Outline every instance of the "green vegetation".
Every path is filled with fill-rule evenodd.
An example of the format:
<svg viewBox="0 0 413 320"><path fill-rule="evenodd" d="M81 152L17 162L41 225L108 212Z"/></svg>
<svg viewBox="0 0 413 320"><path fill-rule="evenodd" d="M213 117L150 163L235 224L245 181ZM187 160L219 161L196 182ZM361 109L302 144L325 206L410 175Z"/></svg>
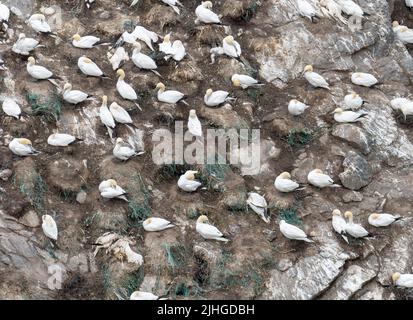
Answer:
<svg viewBox="0 0 413 320"><path fill-rule="evenodd" d="M289 146L294 147L300 147L308 144L313 140L313 136L312 132L306 129L301 129L303 130L291 130L286 138L286 140Z"/></svg>
<svg viewBox="0 0 413 320"><path fill-rule="evenodd" d="M213 189L216 184L223 181L224 180L226 175L230 169L229 165L225 163L221 164L217 162L214 164L207 164L203 165L198 174L199 180L202 184L202 186L206 187L208 189Z"/></svg>
<svg viewBox="0 0 413 320"><path fill-rule="evenodd" d="M138 268L140 269L134 272L130 275L127 278L124 282L122 286L123 290L120 291L124 292L124 297L125 299L129 299L130 295L135 291L139 290L140 287L143 281L144 275L143 268Z"/></svg>
<svg viewBox="0 0 413 320"><path fill-rule="evenodd" d="M295 225L302 225L302 222L298 214L298 210L296 206L294 206L284 209L280 209L279 212L280 218L286 221L287 223Z"/></svg>
<svg viewBox="0 0 413 320"><path fill-rule="evenodd" d="M168 265L172 273L172 274L176 274L178 269L179 269L185 265L185 258L186 250L184 246L180 245L172 245L172 246L166 243L165 243L161 246L164 248L167 258Z"/></svg>
<svg viewBox="0 0 413 320"><path fill-rule="evenodd" d="M95 212L97 213L89 214L87 215L84 220L83 223L86 228L90 227L94 222L94 221L99 219L100 218L100 214L99 212Z"/></svg>
<svg viewBox="0 0 413 320"><path fill-rule="evenodd" d="M139 195L139 200L133 199L129 202L129 206L130 210L129 217L134 223L140 224L149 217L150 217L152 213L151 204L151 193L147 188L140 174L137 174L132 177L132 179L134 182L134 186L131 191Z"/></svg>
<svg viewBox="0 0 413 320"><path fill-rule="evenodd" d="M47 187L45 182L39 173L35 172L24 181L20 182L19 186L18 186L21 193L28 197L29 200L32 205L37 213L42 214L46 213L46 210L44 206L45 203L44 198L47 191Z"/></svg>
<svg viewBox="0 0 413 320"><path fill-rule="evenodd" d="M31 108L34 115L42 115L47 122L55 122L59 120L61 113L62 103L61 99L57 94L53 94L47 99L38 94L31 92L27 93L27 101Z"/></svg>
<svg viewBox="0 0 413 320"><path fill-rule="evenodd" d="M111 281L111 275L109 267L107 264L103 264L101 271L102 271L103 283L103 287L104 285L105 290L109 290L111 287L112 286Z"/></svg>
<svg viewBox="0 0 413 320"><path fill-rule="evenodd" d="M261 4L261 1L259 0L253 0L245 10L243 13L243 15L241 17L242 20L246 22L249 22L256 13L258 9Z"/></svg>
<svg viewBox="0 0 413 320"><path fill-rule="evenodd" d="M186 165L176 164L172 163L174 164L166 164L164 165L156 171L155 176L155 180L158 182L162 182L170 180L174 178L178 177L183 174L188 170L190 170L190 166Z"/></svg>

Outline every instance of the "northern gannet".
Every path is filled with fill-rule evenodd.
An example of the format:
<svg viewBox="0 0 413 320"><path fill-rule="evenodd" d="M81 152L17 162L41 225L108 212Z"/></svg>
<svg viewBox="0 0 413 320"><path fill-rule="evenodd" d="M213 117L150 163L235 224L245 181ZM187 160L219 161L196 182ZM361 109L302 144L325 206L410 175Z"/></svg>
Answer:
<svg viewBox="0 0 413 320"><path fill-rule="evenodd" d="M235 100L235 98L229 97L229 92L220 90L214 91L211 89L207 89L206 94L204 96L204 103L208 106L217 106L225 102L227 102Z"/></svg>
<svg viewBox="0 0 413 320"><path fill-rule="evenodd" d="M184 173L186 174L181 175L177 183L179 188L187 192L193 192L197 190L202 184L198 181L195 180L195 174L199 172L195 171L189 170Z"/></svg>
<svg viewBox="0 0 413 320"><path fill-rule="evenodd" d="M106 95L102 97L102 104L99 110L99 115L102 123L108 128L114 129L116 125L113 116L108 107L107 104L108 99Z"/></svg>
<svg viewBox="0 0 413 320"><path fill-rule="evenodd" d="M189 113L188 123L187 124L188 130L193 136L198 137L202 137L202 127L201 123L198 118L194 109L191 109Z"/></svg>
<svg viewBox="0 0 413 320"><path fill-rule="evenodd" d="M397 272L392 275L392 278L393 282L396 286L408 288L413 288L413 274L401 274Z"/></svg>
<svg viewBox="0 0 413 320"><path fill-rule="evenodd" d="M367 113L348 111L344 111L344 110L340 108L336 108L333 112L334 116L334 120L337 122L344 123L351 123L361 121L363 117L364 117L368 114Z"/></svg>
<svg viewBox="0 0 413 320"><path fill-rule="evenodd" d="M9 116L13 117L17 119L20 119L21 115L22 112L20 107L13 99L9 98L5 98L5 99L2 104L2 108L5 114Z"/></svg>
<svg viewBox="0 0 413 320"><path fill-rule="evenodd" d="M329 16L334 19L341 22L346 25L348 24L347 20L343 17L342 12L341 6L337 4L334 0L320 0L319 3L321 6L321 10L325 16Z"/></svg>
<svg viewBox="0 0 413 320"><path fill-rule="evenodd" d="M141 153L136 152L135 148L133 148L130 144L126 142L121 138L117 138L115 146L113 150L113 155L118 159L124 161L126 161L132 157L140 155Z"/></svg>
<svg viewBox="0 0 413 320"><path fill-rule="evenodd" d="M308 18L313 22L314 22L314 18L316 18L316 10L311 3L310 3L305 0L297 0L297 2L298 12L299 12L301 16Z"/></svg>
<svg viewBox="0 0 413 320"><path fill-rule="evenodd" d="M229 241L228 239L224 238L223 239L223 234L214 226L210 225L207 216L203 215L202 215L197 219L196 226L196 230L204 239L211 240L216 240L225 242Z"/></svg>
<svg viewBox="0 0 413 320"><path fill-rule="evenodd" d="M28 25L35 31L41 33L49 34L53 34L49 25L46 21L45 15L41 14L33 14L27 21Z"/></svg>
<svg viewBox="0 0 413 320"><path fill-rule="evenodd" d="M21 138L14 138L9 144L9 149L15 154L21 156L23 156L38 155L40 152L34 149L32 145L32 143L29 139Z"/></svg>
<svg viewBox="0 0 413 320"><path fill-rule="evenodd" d="M2 57L0 55L0 70L5 71L3 70L8 70L8 69L5 65L5 63Z"/></svg>
<svg viewBox="0 0 413 320"><path fill-rule="evenodd" d="M145 231L152 232L162 231L166 229L168 229L174 227L174 225L169 221L162 218L152 217L143 221L142 225Z"/></svg>
<svg viewBox="0 0 413 320"><path fill-rule="evenodd" d="M134 48L132 55L132 60L133 62L138 68L148 70L152 70L157 69L157 67L156 63L152 58L147 55L143 54L141 51L141 47L140 43L136 42L133 44Z"/></svg>
<svg viewBox="0 0 413 320"><path fill-rule="evenodd" d="M341 8L341 9L346 15L351 16L363 17L364 15L368 15L368 14L364 12L362 8L353 1L351 0L337 0L337 2Z"/></svg>
<svg viewBox="0 0 413 320"><path fill-rule="evenodd" d="M69 103L73 104L77 104L82 102L88 99L89 97L90 96L86 93L82 91L78 90L72 90L72 86L69 82L64 85L63 92L63 99Z"/></svg>
<svg viewBox="0 0 413 320"><path fill-rule="evenodd" d="M413 115L413 104L411 101L410 103L406 103L401 105L400 108L400 110L403 114L405 122L407 120L407 116Z"/></svg>
<svg viewBox="0 0 413 320"><path fill-rule="evenodd" d="M406 8L407 6L410 11L413 7L413 0L405 0L405 1Z"/></svg>
<svg viewBox="0 0 413 320"><path fill-rule="evenodd" d="M125 75L125 73L123 69L119 69L118 71L117 69L117 74L119 77L116 86L118 92L121 96L122 98L127 100L134 101L136 105L136 101L138 98L137 94L130 84L129 84L124 81Z"/></svg>
<svg viewBox="0 0 413 320"><path fill-rule="evenodd" d="M246 75L234 74L231 78L232 84L236 87L241 87L242 89L246 89L251 86L259 86L264 85L257 82L259 81L251 77Z"/></svg>
<svg viewBox="0 0 413 320"><path fill-rule="evenodd" d="M343 215L348 219L348 222L345 230L347 234L348 234L355 238L361 238L365 237L369 235L369 232L363 227L359 224L355 224L353 221L353 216L352 212L348 211Z"/></svg>
<svg viewBox="0 0 413 320"><path fill-rule="evenodd" d="M43 66L35 65L36 61L33 57L29 57L28 59L27 68L27 72L34 78L39 80L43 80L50 79L53 75L53 73L44 67Z"/></svg>
<svg viewBox="0 0 413 320"><path fill-rule="evenodd" d="M85 0L86 5L87 9L90 9L91 5L96 1L94 0Z"/></svg>
<svg viewBox="0 0 413 320"><path fill-rule="evenodd" d="M112 103L109 108L110 111L112 115L116 122L124 124L133 124L133 121L129 114L125 109L115 102L112 102Z"/></svg>
<svg viewBox="0 0 413 320"><path fill-rule="evenodd" d="M285 193L291 192L299 188L299 184L291 179L291 176L289 172L284 172L277 176L274 182L274 187L279 191Z"/></svg>
<svg viewBox="0 0 413 320"><path fill-rule="evenodd" d="M70 145L78 140L77 138L69 134L54 133L48 137L47 142L50 145L60 147L65 147Z"/></svg>
<svg viewBox="0 0 413 320"><path fill-rule="evenodd" d="M250 192L248 195L247 201L246 201L250 208L266 223L270 223L270 220L267 214L268 206L268 205L264 197L254 192Z"/></svg>
<svg viewBox="0 0 413 320"><path fill-rule="evenodd" d="M405 26L400 26L395 32L397 38L401 41L406 44L412 44L413 42L413 29L411 29Z"/></svg>
<svg viewBox="0 0 413 320"><path fill-rule="evenodd" d="M78 66L82 73L88 76L97 77L106 77L100 68L90 59L84 56L83 56L78 59Z"/></svg>
<svg viewBox="0 0 413 320"><path fill-rule="evenodd" d="M157 97L159 101L167 103L174 104L181 100L184 96L184 94L178 91L174 90L169 90L165 91L166 87L163 83L159 83L156 85L157 93Z"/></svg>
<svg viewBox="0 0 413 320"><path fill-rule="evenodd" d="M125 61L129 61L129 56L125 49L122 47L118 47L113 54L110 52L107 53L107 57L108 57L110 64L111 62L112 68L113 70L117 70L123 63Z"/></svg>
<svg viewBox="0 0 413 320"><path fill-rule="evenodd" d="M380 213L373 213L369 215L368 220L369 224L375 227L385 227L390 225L396 221L397 221L401 219L403 217L391 215L393 214L384 213L378 214Z"/></svg>
<svg viewBox="0 0 413 320"><path fill-rule="evenodd" d="M155 32L150 31L145 28L141 26L136 26L133 32L132 31L133 36L135 39L132 43L132 44L138 39L142 41L153 51L155 51L152 45L152 42L156 43L157 42L159 37L158 36Z"/></svg>
<svg viewBox="0 0 413 320"><path fill-rule="evenodd" d="M110 179L105 181L104 182L103 180L99 186L99 190L102 197L105 198L111 199L116 198L124 200L124 201L129 202L127 198L126 197L126 191L118 185L116 181L114 179Z"/></svg>
<svg viewBox="0 0 413 320"><path fill-rule="evenodd" d="M159 44L159 51L163 52L166 56L172 55L173 54L172 45L170 38L171 38L171 34L164 35L163 42Z"/></svg>
<svg viewBox="0 0 413 320"><path fill-rule="evenodd" d="M100 41L100 38L93 36L83 36L83 37L78 34L75 34L72 38L72 42L73 46L79 48L84 49L88 49L95 48L97 43Z"/></svg>
<svg viewBox="0 0 413 320"><path fill-rule="evenodd" d="M158 300L159 298L159 297L155 295L150 292L138 291L134 291L130 296L130 300ZM140 0L135 0L136 2Z"/></svg>
<svg viewBox="0 0 413 320"><path fill-rule="evenodd" d="M179 10L178 5L181 6L183 6L182 3L177 0L162 0L162 2L168 5L179 15L180 13L180 8Z"/></svg>
<svg viewBox="0 0 413 320"><path fill-rule="evenodd" d="M368 87L370 87L378 83L378 81L373 75L366 73L356 72L351 75L351 79L352 83L358 85Z"/></svg>
<svg viewBox="0 0 413 320"><path fill-rule="evenodd" d="M12 51L18 54L27 56L31 53L30 52L39 47L42 47L36 39L31 38L27 38L24 33L20 33L18 39L14 44L12 48Z"/></svg>
<svg viewBox="0 0 413 320"><path fill-rule="evenodd" d="M396 33L399 29L403 27L403 26L400 25L398 21L393 21L392 24L392 28L394 33Z"/></svg>
<svg viewBox="0 0 413 320"><path fill-rule="evenodd" d="M344 104L347 108L352 109L359 109L364 104L364 100L356 93L355 92L351 92L344 97Z"/></svg>
<svg viewBox="0 0 413 320"><path fill-rule="evenodd" d="M10 15L10 11L8 7L0 2L0 22L5 30L7 30L8 26L9 19Z"/></svg>
<svg viewBox="0 0 413 320"><path fill-rule="evenodd" d="M195 21L196 24L199 24L201 22L208 24L215 24L213 23L219 24L221 23L220 19L217 14L216 14L211 10L213 6L213 5L211 1L205 1L198 5L195 11L197 18Z"/></svg>
<svg viewBox="0 0 413 320"><path fill-rule="evenodd" d="M307 81L313 86L317 88L318 87L324 88L330 90L329 84L327 82L321 75L313 71L313 66L311 65L307 65L304 69L304 76Z"/></svg>
<svg viewBox="0 0 413 320"><path fill-rule="evenodd" d="M309 106L295 99L293 99L289 102L288 109L288 110L291 115L297 116L303 114L306 109L310 107Z"/></svg>
<svg viewBox="0 0 413 320"><path fill-rule="evenodd" d="M401 97L397 98L392 99L390 103L392 108L395 110L400 110L403 105L413 103L413 101L407 98Z"/></svg>
<svg viewBox="0 0 413 320"><path fill-rule="evenodd" d="M182 60L185 56L186 54L186 50L183 44L180 40L176 40L172 43L170 39L171 36L172 35L168 34L164 37L163 41L159 46L159 50L165 54L165 60L167 60L171 57L176 61L178 62Z"/></svg>
<svg viewBox="0 0 413 320"><path fill-rule="evenodd" d="M308 238L305 232L299 228L293 225L288 223L284 220L281 220L279 224L280 230L281 233L287 238L293 240L306 241L304 242L314 243L314 241L309 239Z"/></svg>
<svg viewBox="0 0 413 320"><path fill-rule="evenodd" d="M222 47L225 54L231 57L236 58L240 57L241 53L241 49L240 44L236 41L234 39L232 35L228 36L223 39L223 43Z"/></svg>
<svg viewBox="0 0 413 320"><path fill-rule="evenodd" d="M345 236L347 223L343 217L340 210L336 209L332 211L332 224L334 231L341 235L344 240L348 243L348 238Z"/></svg>
<svg viewBox="0 0 413 320"><path fill-rule="evenodd" d="M58 230L57 225L54 219L49 215L43 215L42 218L42 229L44 234L49 238L53 240L57 240L58 236Z"/></svg>
<svg viewBox="0 0 413 320"><path fill-rule="evenodd" d="M328 187L341 187L340 185L334 184L334 182L332 178L328 175L323 173L322 170L318 169L313 169L315 170L310 171L307 177L309 183L314 186L321 188Z"/></svg>

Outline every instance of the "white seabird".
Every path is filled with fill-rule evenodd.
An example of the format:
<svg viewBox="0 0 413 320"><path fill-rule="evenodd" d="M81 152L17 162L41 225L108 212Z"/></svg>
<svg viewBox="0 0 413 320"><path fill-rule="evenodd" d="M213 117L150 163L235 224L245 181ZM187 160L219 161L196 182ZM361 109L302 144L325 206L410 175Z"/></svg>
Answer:
<svg viewBox="0 0 413 320"><path fill-rule="evenodd" d="M413 288L413 274L401 274L397 272L392 275L392 278L393 282L396 286L408 288Z"/></svg>
<svg viewBox="0 0 413 320"><path fill-rule="evenodd" d="M290 114L294 116L298 116L304 113L307 108L309 108L309 106L295 99L293 99L289 102L288 106L288 110Z"/></svg>
<svg viewBox="0 0 413 320"><path fill-rule="evenodd" d="M299 188L299 184L291 179L291 176L289 172L284 172L277 176L274 182L274 186L277 190L281 192L286 193L294 191Z"/></svg>
<svg viewBox="0 0 413 320"><path fill-rule="evenodd" d="M124 99L129 100L135 102L135 104L137 104L136 102L138 98L136 91L132 88L132 86L124 81L125 75L125 73L123 69L119 69L118 71L117 69L117 75L119 76L116 87L118 92L121 96Z"/></svg>
<svg viewBox="0 0 413 320"><path fill-rule="evenodd" d="M129 202L127 198L126 197L126 191L118 185L116 181L114 179L110 179L106 181L103 181L99 186L99 190L101 194L102 197L105 198L111 199L116 198L121 199L127 202ZM108 186L105 184L108 183Z"/></svg>
<svg viewBox="0 0 413 320"><path fill-rule="evenodd" d="M27 72L34 78L39 80L43 80L50 79L53 75L53 73L49 70L42 66L36 65L35 66L36 61L33 57L29 57L28 59L27 68Z"/></svg>
<svg viewBox="0 0 413 320"><path fill-rule="evenodd" d="M39 47L43 46L39 45L39 41L35 39L31 38L27 38L24 33L20 33L18 39L14 44L12 48L12 51L18 54L26 56L30 54L30 52Z"/></svg>
<svg viewBox="0 0 413 320"><path fill-rule="evenodd" d="M60 147L65 147L77 141L78 139L70 134L54 133L48 137L47 142L50 145Z"/></svg>
<svg viewBox="0 0 413 320"><path fill-rule="evenodd" d="M228 36L223 39L223 43L222 47L225 54L231 57L236 58L240 57L241 53L241 49L240 44L236 41L234 39L232 35Z"/></svg>
<svg viewBox="0 0 413 320"><path fill-rule="evenodd" d="M110 105L109 109L112 115L116 122L124 124L133 124L133 121L129 114L125 109L115 102L114 102Z"/></svg>
<svg viewBox="0 0 413 320"><path fill-rule="evenodd" d="M307 65L304 69L304 76L307 81L313 86L317 88L318 87L324 88L328 90L330 90L330 88L328 82L319 74L313 71L313 66L311 65Z"/></svg>
<svg viewBox="0 0 413 320"><path fill-rule="evenodd" d="M195 174L199 171L195 171L189 170L184 173L186 174L181 175L177 183L178 187L184 191L189 192L193 192L197 190L202 184L198 181L195 180Z"/></svg>
<svg viewBox="0 0 413 320"><path fill-rule="evenodd" d="M82 73L88 76L97 77L106 77L101 69L90 59L84 56L83 56L78 59L78 66Z"/></svg>
<svg viewBox="0 0 413 320"><path fill-rule="evenodd" d="M72 38L72 42L73 46L79 48L84 49L88 49L95 48L97 43L101 40L100 38L93 36L80 36L79 34L75 34Z"/></svg>
<svg viewBox="0 0 413 320"><path fill-rule="evenodd" d="M112 114L109 109L107 105L108 98L106 95L102 97L102 104L99 110L99 115L102 123L108 128L114 129L116 125Z"/></svg>
<svg viewBox="0 0 413 320"><path fill-rule="evenodd" d="M53 34L51 30L50 26L46 21L46 17L42 14L34 14L30 16L30 17L27 21L28 25L35 31L41 33L49 34Z"/></svg>
<svg viewBox="0 0 413 320"><path fill-rule="evenodd" d="M113 54L110 52L107 53L107 57L108 57L110 64L111 62L112 68L113 70L117 70L123 63L125 61L129 61L129 56L125 49L122 47L118 47Z"/></svg>
<svg viewBox="0 0 413 320"><path fill-rule="evenodd" d="M348 243L349 243L347 236L345 236L347 223L345 219L343 217L340 210L336 209L332 211L332 224L334 231L341 235L344 240Z"/></svg>
<svg viewBox="0 0 413 320"><path fill-rule="evenodd" d="M223 239L223 234L214 226L210 225L207 216L203 215L202 215L197 219L196 226L196 230L204 239L211 240L216 240L225 242L229 241L228 239L224 238Z"/></svg>
<svg viewBox="0 0 413 320"><path fill-rule="evenodd" d="M23 156L38 155L40 152L34 149L32 145L32 143L29 139L21 138L14 138L9 144L9 148L12 152L13 153L20 156Z"/></svg>
<svg viewBox="0 0 413 320"><path fill-rule="evenodd" d="M314 22L314 18L316 18L317 12L316 14L316 10L312 4L305 0L297 0L297 4L298 10L301 16L308 18L313 22Z"/></svg>
<svg viewBox="0 0 413 320"><path fill-rule="evenodd" d="M78 90L72 90L72 86L69 82L64 85L63 92L63 99L69 103L74 104L78 104L88 99L89 95L86 93L82 91Z"/></svg>
<svg viewBox="0 0 413 320"><path fill-rule="evenodd" d="M126 142L121 138L117 138L115 146L113 150L113 155L118 159L124 161L126 161L132 157L140 155L142 153L138 153L133 146Z"/></svg>
<svg viewBox="0 0 413 320"><path fill-rule="evenodd" d="M378 83L378 81L372 74L357 72L351 75L351 79L352 83L358 85L368 87L370 87Z"/></svg>
<svg viewBox="0 0 413 320"><path fill-rule="evenodd" d="M192 109L191 109L189 113L188 123L187 124L188 130L193 136L198 137L202 137L203 133L202 132L202 127L201 123L198 118L196 114L196 110Z"/></svg>
<svg viewBox="0 0 413 320"><path fill-rule="evenodd" d="M197 18L195 21L196 24L199 24L200 22L208 24L219 24L221 23L220 19L217 14L216 14L211 10L213 6L213 5L211 1L205 1L198 5L195 11Z"/></svg>
<svg viewBox="0 0 413 320"><path fill-rule="evenodd" d="M270 223L270 220L267 214L268 206L268 205L264 197L254 192L250 192L248 195L247 203L252 210L266 223Z"/></svg>
<svg viewBox="0 0 413 320"><path fill-rule="evenodd" d="M166 87L163 83L158 83L156 87L157 91L157 97L159 101L172 104L176 104L179 101L184 97L184 94L178 91L174 90L169 90L165 91Z"/></svg>
<svg viewBox="0 0 413 320"><path fill-rule="evenodd" d="M54 219L49 215L43 215L42 218L42 229L44 234L49 238L56 241L58 237L58 230L57 225Z"/></svg>
<svg viewBox="0 0 413 320"><path fill-rule="evenodd" d="M384 213L378 214L380 213L373 213L369 215L368 220L369 224L375 227L384 227L388 226L401 219L402 219L402 217L393 215L392 214Z"/></svg>
<svg viewBox="0 0 413 320"><path fill-rule="evenodd" d="M236 87L241 87L242 89L246 89L251 86L256 87L254 86L259 86L264 85L257 82L259 81L247 75L234 74L231 78L232 84Z"/></svg>
<svg viewBox="0 0 413 320"><path fill-rule="evenodd" d="M344 104L347 108L352 109L359 109L364 104L364 100L356 93L355 92L351 92L344 97Z"/></svg>
<svg viewBox="0 0 413 320"><path fill-rule="evenodd" d="M336 108L333 112L335 121L341 123L352 123L360 121L368 114L366 113L361 112L345 111L340 108Z"/></svg>
<svg viewBox="0 0 413 320"><path fill-rule="evenodd" d="M212 107L217 106L225 102L229 102L235 100L235 98L229 97L229 92L221 90L213 91L212 89L208 89L205 94L204 97L204 102L207 106L211 106Z"/></svg>
<svg viewBox="0 0 413 320"><path fill-rule="evenodd" d="M2 104L2 108L5 114L9 116L13 117L17 119L20 119L21 115L22 112L20 107L13 99L9 98L5 98L5 99Z"/></svg>
<svg viewBox="0 0 413 320"><path fill-rule="evenodd" d="M171 222L162 218L152 217L143 221L142 225L145 231L152 232L162 231L166 229L173 228L174 226Z"/></svg>
<svg viewBox="0 0 413 320"><path fill-rule="evenodd" d="M321 188L328 187L341 187L340 185L334 184L334 182L332 178L328 175L323 173L322 170L318 169L313 169L315 170L310 171L307 177L309 183L314 186Z"/></svg>
<svg viewBox="0 0 413 320"><path fill-rule="evenodd" d="M348 234L355 238L361 238L366 237L370 234L369 233L366 229L359 224L355 224L353 221L353 216L352 212L348 211L343 215L348 219L348 222L345 230L347 234Z"/></svg>
<svg viewBox="0 0 413 320"><path fill-rule="evenodd" d="M279 224L280 230L281 233L287 238L293 240L306 241L304 242L314 243L314 241L309 239L308 238L305 232L299 228L293 225L288 223L284 220L281 220Z"/></svg>
<svg viewBox="0 0 413 320"><path fill-rule="evenodd" d="M180 8L179 10L178 6L183 6L182 3L177 0L162 0L162 2L168 5L179 15L180 13Z"/></svg>

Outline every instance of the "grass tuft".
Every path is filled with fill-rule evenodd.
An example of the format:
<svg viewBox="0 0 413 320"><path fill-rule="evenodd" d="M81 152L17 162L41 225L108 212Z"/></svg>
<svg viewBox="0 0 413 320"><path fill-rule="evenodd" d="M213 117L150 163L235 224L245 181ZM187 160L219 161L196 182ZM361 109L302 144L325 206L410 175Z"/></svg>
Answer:
<svg viewBox="0 0 413 320"><path fill-rule="evenodd" d="M302 225L302 222L298 214L298 212L297 207L293 206L285 209L280 209L279 212L280 218L281 218L287 222L287 223L295 225Z"/></svg>
<svg viewBox="0 0 413 320"><path fill-rule="evenodd" d="M27 101L31 107L33 115L42 115L47 122L55 122L59 120L61 114L62 104L61 98L57 94L53 94L47 99L38 94L31 92L27 92Z"/></svg>
<svg viewBox="0 0 413 320"><path fill-rule="evenodd" d="M286 140L289 146L294 147L301 147L308 144L313 140L313 136L312 132L306 129L301 129L303 130L291 130L286 138Z"/></svg>
<svg viewBox="0 0 413 320"><path fill-rule="evenodd" d="M135 174L132 178L134 182L134 187L132 191L141 195L139 200L134 199L129 202L130 213L129 214L129 218L135 223L141 224L145 220L150 217L152 213L151 204L151 193L147 188L140 174Z"/></svg>

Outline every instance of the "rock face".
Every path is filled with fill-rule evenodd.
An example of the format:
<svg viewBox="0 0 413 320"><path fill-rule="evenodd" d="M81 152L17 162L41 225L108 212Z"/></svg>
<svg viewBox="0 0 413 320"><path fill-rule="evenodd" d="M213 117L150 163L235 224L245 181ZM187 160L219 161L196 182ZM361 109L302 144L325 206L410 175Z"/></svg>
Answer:
<svg viewBox="0 0 413 320"><path fill-rule="evenodd" d="M333 135L342 139L352 144L356 147L360 149L363 154L369 154L371 147L371 143L363 131L363 130L356 126L351 124L341 124L336 126L332 132L332 136Z"/></svg>
<svg viewBox="0 0 413 320"><path fill-rule="evenodd" d="M340 180L345 187L352 190L358 190L368 185L371 181L373 177L372 169L368 162L361 156L352 151L350 151L346 158L345 158L343 162L344 172L339 174Z"/></svg>
<svg viewBox="0 0 413 320"><path fill-rule="evenodd" d="M61 191L76 192L80 191L81 186L86 183L89 175L89 171L87 165L87 160L79 161L70 158L66 158L59 161L55 161L50 164L48 170L48 179L51 185L52 185Z"/></svg>

